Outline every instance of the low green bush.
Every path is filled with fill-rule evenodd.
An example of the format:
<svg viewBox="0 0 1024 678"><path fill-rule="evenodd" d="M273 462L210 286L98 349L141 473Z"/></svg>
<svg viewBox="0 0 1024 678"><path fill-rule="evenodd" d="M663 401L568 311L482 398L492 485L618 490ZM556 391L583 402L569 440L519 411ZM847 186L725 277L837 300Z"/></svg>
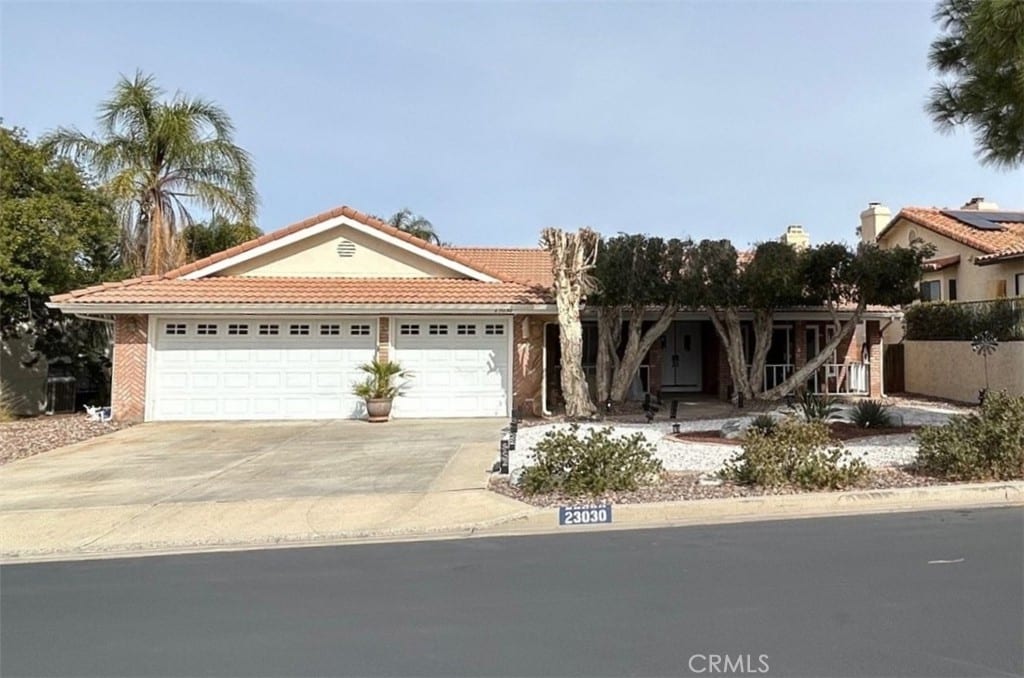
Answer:
<svg viewBox="0 0 1024 678"><path fill-rule="evenodd" d="M827 422L837 418L840 409L838 399L832 396L821 396L805 391L798 396L797 406L806 421L812 421Z"/></svg>
<svg viewBox="0 0 1024 678"><path fill-rule="evenodd" d="M910 340L952 340L971 341L978 333L989 332L1000 341L1024 340L1024 302L1018 299L1000 299L980 302L932 302L917 304L905 310L906 338Z"/></svg>
<svg viewBox="0 0 1024 678"><path fill-rule="evenodd" d="M643 483L660 474L663 469L661 462L654 456L656 448L639 433L624 437L612 437L613 428L590 429L585 437L580 436L578 424L566 429L558 429L547 432L534 448L535 464L524 471L518 482L523 491L530 494L558 492L573 496L585 495L596 496L608 491L622 491L635 490Z"/></svg>
<svg viewBox="0 0 1024 678"><path fill-rule="evenodd" d="M892 426L893 420L889 413L889 408L879 401L873 400L860 400L854 406L850 418L855 425L861 428L876 428Z"/></svg>
<svg viewBox="0 0 1024 678"><path fill-rule="evenodd" d="M863 460L855 458L843 448L842 443L832 439L827 425L821 421L804 422L789 420L779 423L772 433L768 434L752 429L742 444L742 451L727 462L720 474L722 478L742 484L769 487L795 485L805 489L838 489L852 485L866 476L868 469Z"/></svg>
<svg viewBox="0 0 1024 678"><path fill-rule="evenodd" d="M1003 391L988 393L978 411L967 415L955 416L945 425L923 427L915 434L920 445L915 465L921 472L950 480L999 480L1024 479L1024 396L1012 396Z"/></svg>

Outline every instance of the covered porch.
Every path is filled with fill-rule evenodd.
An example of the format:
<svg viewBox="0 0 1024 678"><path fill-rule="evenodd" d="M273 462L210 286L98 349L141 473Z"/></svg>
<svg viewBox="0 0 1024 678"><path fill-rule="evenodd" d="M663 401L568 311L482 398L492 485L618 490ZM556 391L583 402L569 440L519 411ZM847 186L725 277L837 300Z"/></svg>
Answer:
<svg viewBox="0 0 1024 678"><path fill-rule="evenodd" d="M733 385L725 350L707 314L688 313L678 316L645 356L630 388L628 400L641 401L649 394L663 401L674 400L685 394L704 394L728 401L733 395ZM822 365L808 377L802 388L816 394L881 397L882 355L881 319L872 318L861 321L850 338L840 343ZM834 337L835 327L824 313L802 315L780 314L773 326L772 339L762 377L764 387L768 389L782 383L826 348ZM545 333L545 387L548 404L561 403L560 373L561 367L558 325L549 324ZM592 395L596 402L596 370L598 338L596 321L585 320L583 324L583 366ZM748 320L741 323L748 366L753 362L753 326Z"/></svg>

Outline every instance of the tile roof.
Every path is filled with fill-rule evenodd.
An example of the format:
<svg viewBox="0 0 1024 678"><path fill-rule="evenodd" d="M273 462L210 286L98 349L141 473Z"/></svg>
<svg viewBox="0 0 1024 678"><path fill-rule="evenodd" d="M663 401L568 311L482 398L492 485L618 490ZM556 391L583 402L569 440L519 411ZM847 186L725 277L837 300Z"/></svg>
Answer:
<svg viewBox="0 0 1024 678"><path fill-rule="evenodd" d="M928 271L938 271L959 264L961 258L959 254L935 258L922 262L922 268Z"/></svg>
<svg viewBox="0 0 1024 678"><path fill-rule="evenodd" d="M534 284L549 287L553 284L552 264L549 252L540 248L468 247L447 247L446 250L464 259L476 262L482 266L499 274L506 279L529 284Z"/></svg>
<svg viewBox="0 0 1024 678"><path fill-rule="evenodd" d="M152 276L116 283L108 283L53 297L55 303L83 303L114 304L128 303L207 304L227 303L240 305L251 304L535 304L551 303L550 297L544 290L518 283L503 282L491 283L468 279L442 278L293 278L222 276L197 279L165 279Z"/></svg>
<svg viewBox="0 0 1024 678"><path fill-rule="evenodd" d="M233 247L167 272L162 277L167 279L178 278L229 258L338 217L346 217L367 226L468 267L493 278L501 280L505 279L502 275L447 249L426 241L394 227L380 220L348 206L340 206Z"/></svg>
<svg viewBox="0 0 1024 678"><path fill-rule="evenodd" d="M905 207L878 234L879 240L902 218L939 234L978 250L987 255L1000 258L1008 258L1024 253L1024 222L1006 221L998 221L999 230L990 230L978 228L946 214L946 210L938 208ZM991 257L983 256L978 258L979 263ZM985 211L979 211L979 215L984 215Z"/></svg>

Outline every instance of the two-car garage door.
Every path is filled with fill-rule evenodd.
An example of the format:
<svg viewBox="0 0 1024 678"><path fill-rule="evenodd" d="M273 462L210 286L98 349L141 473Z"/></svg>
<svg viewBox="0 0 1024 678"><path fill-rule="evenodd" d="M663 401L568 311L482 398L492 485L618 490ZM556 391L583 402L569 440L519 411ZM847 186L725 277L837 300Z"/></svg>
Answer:
<svg viewBox="0 0 1024 678"><path fill-rule="evenodd" d="M374 358L378 329L377 318L307 317L157 318L147 378L147 420L329 419L361 417L366 412L362 401L351 394L352 384L363 377L357 366ZM413 373L406 394L396 400L393 413L397 417L507 416L509 380L508 320L497 318L391 318L392 357Z"/></svg>

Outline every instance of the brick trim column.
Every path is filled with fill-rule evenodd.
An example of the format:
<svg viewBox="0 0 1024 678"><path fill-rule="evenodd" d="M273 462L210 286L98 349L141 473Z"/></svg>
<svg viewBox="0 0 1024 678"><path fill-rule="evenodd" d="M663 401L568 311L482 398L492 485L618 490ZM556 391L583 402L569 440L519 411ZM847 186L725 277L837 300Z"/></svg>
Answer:
<svg viewBox="0 0 1024 678"><path fill-rule="evenodd" d="M390 319L386 316L379 316L378 319L379 328L377 342L376 356L379 361L384 362L390 360Z"/></svg>
<svg viewBox="0 0 1024 678"><path fill-rule="evenodd" d="M544 323L556 319L537 316L513 316L510 320L511 326L513 353L511 357L512 405L519 410L522 415L541 416L541 395L543 375L543 357Z"/></svg>
<svg viewBox="0 0 1024 678"><path fill-rule="evenodd" d="M111 414L114 421L129 423L142 422L145 417L146 377L148 354L148 315L116 315L114 323L114 340L112 364Z"/></svg>
<svg viewBox="0 0 1024 678"><path fill-rule="evenodd" d="M869 397L877 398L884 396L883 385L883 345L880 321L870 320L866 322L865 339L869 347Z"/></svg>

